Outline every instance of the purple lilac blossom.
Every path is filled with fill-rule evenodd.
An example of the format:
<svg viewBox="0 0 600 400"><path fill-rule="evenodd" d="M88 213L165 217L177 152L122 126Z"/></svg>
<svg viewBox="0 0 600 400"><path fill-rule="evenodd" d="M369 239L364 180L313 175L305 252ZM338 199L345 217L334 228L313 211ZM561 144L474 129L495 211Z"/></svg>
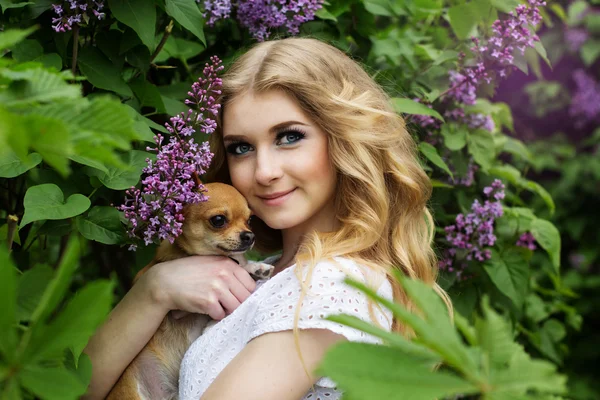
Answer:
<svg viewBox="0 0 600 400"><path fill-rule="evenodd" d="M476 38L472 38L473 44L471 50L479 61L473 66L463 67L461 71L449 71L451 87L446 93L449 99L461 104L471 105L475 103L477 87L484 81L490 83L494 74L504 78L510 68L515 68L513 53L516 48L521 54L525 53L526 48L532 48L540 38L532 31L541 21L539 7L547 4L542 0L528 0L528 5L521 4L513 11L509 13L509 17L503 20L497 20L492 24L493 34L485 43ZM458 60L463 61L464 56Z"/></svg>
<svg viewBox="0 0 600 400"><path fill-rule="evenodd" d="M104 4L103 0L98 1L88 0L65 0L58 4L52 4L52 8L58 17L52 19L52 28L57 32L65 32L72 29L73 25L82 23L82 19L87 22L92 14L99 20L102 20L106 14L100 11L104 8Z"/></svg>
<svg viewBox="0 0 600 400"><path fill-rule="evenodd" d="M146 245L168 239L172 243L181 232L184 216L182 212L184 205L206 201L205 188L199 181L198 176L204 174L212 159L208 141L198 145L191 136L197 131L207 134L213 133L216 125L215 119L220 108L214 96L221 93L222 80L216 74L224 68L217 57L211 57L212 65L206 64L202 76L193 85L185 104L196 106L196 111L190 110L172 118L165 125L170 135L168 143L160 133L154 136L157 148L147 148L148 151L157 152L156 162L147 158L147 166L142 170L145 175L141 182L141 189L133 187L126 191L127 196L123 205L117 207L129 222L128 236L133 239L142 239ZM134 250L138 247L134 243L129 249Z"/></svg>
<svg viewBox="0 0 600 400"><path fill-rule="evenodd" d="M482 206L477 199L472 203L471 212L465 216L462 212L456 216L454 225L450 225L445 228L446 239L452 247L447 249L439 263L440 269L455 272L460 277L468 261L474 260L482 262L491 258L491 252L489 248L495 244L494 225L495 219L503 215L503 208L501 202L505 195L504 191L505 187L501 180L495 179L491 186L486 187L483 192L487 198ZM455 265L455 261L461 261L460 267Z"/></svg>
<svg viewBox="0 0 600 400"><path fill-rule="evenodd" d="M567 45L568 49L572 52L577 52L581 47L589 38L589 33L583 28L566 28L564 32L564 39Z"/></svg>
<svg viewBox="0 0 600 400"><path fill-rule="evenodd" d="M575 89L571 99L571 104L569 110L569 114L573 117L575 126L580 128L588 123L600 121L600 84L591 76L581 69L577 69L573 74L573 78L575 82Z"/></svg>
<svg viewBox="0 0 600 400"><path fill-rule="evenodd" d="M203 17L205 18L209 16L207 23L208 26L212 26L219 20L229 18L231 13L232 5L231 0L204 0L204 10ZM195 0L199 3L201 0Z"/></svg>
<svg viewBox="0 0 600 400"><path fill-rule="evenodd" d="M237 8L237 18L241 25L249 29L250 33L259 41L263 41L269 38L270 34L270 30L285 26L291 35L297 35L299 32L299 26L305 22L313 20L315 16L315 12L321 8L324 2L323 0L245 0L239 2Z"/></svg>
<svg viewBox="0 0 600 400"><path fill-rule="evenodd" d="M527 248L533 251L537 249L537 246L533 243L535 243L535 237L529 232L524 232L517 241L516 244L518 246Z"/></svg>

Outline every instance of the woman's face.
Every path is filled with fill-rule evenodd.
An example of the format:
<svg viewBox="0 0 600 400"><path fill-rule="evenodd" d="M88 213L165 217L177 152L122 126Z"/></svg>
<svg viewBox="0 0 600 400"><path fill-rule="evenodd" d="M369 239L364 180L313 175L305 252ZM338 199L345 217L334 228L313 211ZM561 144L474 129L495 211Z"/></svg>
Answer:
<svg viewBox="0 0 600 400"><path fill-rule="evenodd" d="M333 202L335 190L336 174L329 157L327 135L307 117L293 98L278 89L260 94L248 93L235 99L223 109L223 139L232 183L246 198L253 212L269 226L275 229L302 228L305 232L309 230L330 231L335 220Z"/></svg>

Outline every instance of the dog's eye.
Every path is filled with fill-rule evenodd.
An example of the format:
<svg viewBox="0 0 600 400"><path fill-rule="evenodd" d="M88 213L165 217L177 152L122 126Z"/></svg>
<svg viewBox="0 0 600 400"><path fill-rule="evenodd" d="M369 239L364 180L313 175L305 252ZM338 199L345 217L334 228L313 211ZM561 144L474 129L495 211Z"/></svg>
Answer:
<svg viewBox="0 0 600 400"><path fill-rule="evenodd" d="M218 215L210 218L209 221L213 227L217 228L221 228L222 227L226 224L227 220L225 216L223 215Z"/></svg>

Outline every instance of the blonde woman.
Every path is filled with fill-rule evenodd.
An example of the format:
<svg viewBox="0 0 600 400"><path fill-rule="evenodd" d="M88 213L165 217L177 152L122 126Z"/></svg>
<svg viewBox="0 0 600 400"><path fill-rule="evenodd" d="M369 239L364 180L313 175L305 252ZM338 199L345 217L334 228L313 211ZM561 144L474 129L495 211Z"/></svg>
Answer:
<svg viewBox="0 0 600 400"><path fill-rule="evenodd" d="M271 280L254 282L245 270L223 257L192 257L154 266L127 294L88 345L86 352L91 358L94 370L88 398L102 398L152 335L168 311L176 309L207 314L220 321L193 343L186 353L180 370L180 399L227 400L339 399L342 392L331 379L312 373L330 347L343 340L380 343L377 338L322 318L331 314L348 313L388 330L409 335L392 317L392 313L370 302L365 295L342 282L346 275L366 283L384 297L414 308L391 274L395 268L434 287L449 305L446 295L436 284L436 261L432 248L433 222L427 206L432 187L417 159L415 143L405 128L404 120L395 113L385 92L356 62L330 44L310 38L291 38L258 43L236 60L224 76L218 127L213 137L213 179L232 184L245 196L255 215L253 225L258 249L279 254L266 260L276 267Z"/></svg>

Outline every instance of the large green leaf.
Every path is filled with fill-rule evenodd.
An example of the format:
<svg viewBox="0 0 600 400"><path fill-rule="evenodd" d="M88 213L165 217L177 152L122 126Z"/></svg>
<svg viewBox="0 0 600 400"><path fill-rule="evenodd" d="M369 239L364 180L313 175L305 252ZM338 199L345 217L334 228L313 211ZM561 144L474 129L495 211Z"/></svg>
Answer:
<svg viewBox="0 0 600 400"><path fill-rule="evenodd" d="M0 154L0 177L7 178L13 178L20 175L34 167L42 161L42 157L37 153L32 153L28 155L26 161L21 160L11 149Z"/></svg>
<svg viewBox="0 0 600 400"><path fill-rule="evenodd" d="M0 304L2 304L2 312L0 312L0 353L4 359L11 360L15 351L17 339L15 328L16 324L16 301L17 279L15 267L10 259L9 254L4 245L0 249Z"/></svg>
<svg viewBox="0 0 600 400"><path fill-rule="evenodd" d="M442 121L444 121L442 117L438 112L433 109L426 106L411 99L403 98L391 98L392 104L396 112L400 113L420 115L427 115L432 116Z"/></svg>
<svg viewBox="0 0 600 400"><path fill-rule="evenodd" d="M154 1L140 0L108 0L109 8L113 16L118 20L133 29L150 52L154 51L155 43L156 7Z"/></svg>
<svg viewBox="0 0 600 400"><path fill-rule="evenodd" d="M548 254L557 273L559 272L560 262L561 241L560 234L556 227L549 221L537 218L531 222L531 232L537 241Z"/></svg>
<svg viewBox="0 0 600 400"><path fill-rule="evenodd" d="M436 148L430 144L425 142L421 142L418 147L421 153L425 155L427 159L437 166L445 171L453 180L453 175L447 165L439 155Z"/></svg>
<svg viewBox="0 0 600 400"><path fill-rule="evenodd" d="M43 184L28 188L24 198L24 203L25 213L20 225L22 227L33 221L42 220L58 220L73 217L86 211L90 206L90 201L87 197L80 194L72 194L65 202L63 193L59 187L53 184Z"/></svg>
<svg viewBox="0 0 600 400"><path fill-rule="evenodd" d="M450 20L450 24L454 32L459 39L466 39L470 34L479 21L479 17L477 14L475 9L468 4L461 4L451 7L448 11L448 15Z"/></svg>
<svg viewBox="0 0 600 400"><path fill-rule="evenodd" d="M467 135L468 133L465 127L457 124L453 124L447 123L442 126L441 132L444 139L444 144L449 150L456 151L462 149L466 145L467 141Z"/></svg>
<svg viewBox="0 0 600 400"><path fill-rule="evenodd" d="M132 97L133 93L121 76L121 72L107 57L94 47L89 46L80 50L78 58L78 66L90 83L99 88L112 91L126 97Z"/></svg>
<svg viewBox="0 0 600 400"><path fill-rule="evenodd" d="M37 336L37 340L29 345L33 347L33 358L28 361L32 362L61 355L67 347L75 349L74 355L77 359L94 331L105 318L112 306L112 298L113 282L98 280L87 285L70 300L63 310L45 329L42 335Z"/></svg>
<svg viewBox="0 0 600 400"><path fill-rule="evenodd" d="M180 24L196 36L201 41L204 46L206 46L206 42L203 29L204 25L204 18L203 18L198 5L195 0L166 0L165 5L165 9L167 14L172 17Z"/></svg>
<svg viewBox="0 0 600 400"><path fill-rule="evenodd" d="M75 374L63 368L58 368L35 366L28 366L18 376L19 380L24 387L40 398L46 400L75 400L85 393L87 385L80 380Z"/></svg>
<svg viewBox="0 0 600 400"><path fill-rule="evenodd" d="M39 28L38 26L32 26L24 30L16 29L7 29L1 32L0 33L0 51L11 48L12 47L23 40L28 36Z"/></svg>
<svg viewBox="0 0 600 400"><path fill-rule="evenodd" d="M52 72L39 67L27 69L19 70L0 69L0 75L12 81L5 90L0 87L0 103L12 106L20 106L42 102L48 102L56 100L72 99L81 97L81 89L79 85L71 84L65 82L65 76L58 73Z"/></svg>
<svg viewBox="0 0 600 400"><path fill-rule="evenodd" d="M493 137L488 131L482 129L478 129L468 135L468 146L469 152L473 157L474 160L485 170L491 167L495 157L495 147Z"/></svg>
<svg viewBox="0 0 600 400"><path fill-rule="evenodd" d="M43 294L48 284L52 279L54 275L54 270L46 264L38 264L35 267L24 272L20 278L18 283L17 308L18 319L21 321L28 321L38 305Z"/></svg>
<svg viewBox="0 0 600 400"><path fill-rule="evenodd" d="M136 185L139 181L142 173L142 169L147 166L146 159L153 155L146 152L133 150L126 154L125 168L109 167L108 169L108 173L102 173L91 170L87 173L93 176L97 176L104 185L109 188L115 190L124 190Z"/></svg>
<svg viewBox="0 0 600 400"><path fill-rule="evenodd" d="M461 394L477 393L477 387L471 383L455 375L445 372L433 372L429 363L414 358L396 349L390 347L360 343L350 343L346 342L338 345L327 352L319 368L318 373L329 377L343 389L348 398L367 400L395 399L402 400L423 400L441 398Z"/></svg>
<svg viewBox="0 0 600 400"><path fill-rule="evenodd" d="M68 157L72 151L69 131L66 125L59 119L33 114L25 116L21 116L21 120L26 124L30 143L30 147L38 152L46 163L55 168L61 175L66 176L69 172Z"/></svg>
<svg viewBox="0 0 600 400"><path fill-rule="evenodd" d="M146 106L154 108L158 113L165 113L166 111L165 106L160 93L155 85L154 85L142 78L139 78L129 83L129 85L133 91L140 102L141 106Z"/></svg>
<svg viewBox="0 0 600 400"><path fill-rule="evenodd" d="M122 233L122 225L120 219L120 215L119 211L112 207L95 206L91 209L87 216L79 216L76 220L76 225L80 233L89 240L94 240L106 244L117 244L123 241L124 237Z"/></svg>
<svg viewBox="0 0 600 400"><path fill-rule="evenodd" d="M522 308L527 293L529 274L529 266L522 249L517 247L511 247L500 253L493 248L491 258L483 264L484 269L498 289L510 299L518 309Z"/></svg>

